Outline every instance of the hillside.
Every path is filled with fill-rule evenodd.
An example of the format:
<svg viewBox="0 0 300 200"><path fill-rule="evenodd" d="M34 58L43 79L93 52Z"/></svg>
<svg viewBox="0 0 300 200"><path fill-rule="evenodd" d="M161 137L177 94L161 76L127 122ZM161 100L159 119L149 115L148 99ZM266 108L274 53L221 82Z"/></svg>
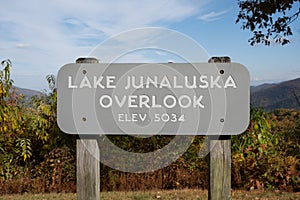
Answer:
<svg viewBox="0 0 300 200"><path fill-rule="evenodd" d="M27 97L38 96L43 94L44 93L35 90L22 88L16 87L17 90L19 94L20 93Z"/></svg>
<svg viewBox="0 0 300 200"><path fill-rule="evenodd" d="M270 88L277 85L278 84L272 83L266 83L256 86L251 86L251 87L250 90L251 88L251 93L266 89Z"/></svg>
<svg viewBox="0 0 300 200"><path fill-rule="evenodd" d="M23 88L18 87L14 87L14 88L16 91L16 93L21 94L23 94L25 101L25 102L29 102L31 98L31 97L35 96L39 96L44 95L43 93L35 90Z"/></svg>
<svg viewBox="0 0 300 200"><path fill-rule="evenodd" d="M297 97L300 101L300 78L276 84L265 84L254 87L251 87L251 105L254 107L262 107L268 110L272 110L277 108L281 108L300 109L299 105L295 96L295 93Z"/></svg>

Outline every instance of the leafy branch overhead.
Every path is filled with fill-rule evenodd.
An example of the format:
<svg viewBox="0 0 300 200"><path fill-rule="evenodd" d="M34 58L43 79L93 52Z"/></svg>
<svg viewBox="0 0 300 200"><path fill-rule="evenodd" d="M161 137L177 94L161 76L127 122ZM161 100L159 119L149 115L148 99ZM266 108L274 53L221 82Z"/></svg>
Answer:
<svg viewBox="0 0 300 200"><path fill-rule="evenodd" d="M237 18L236 23L242 23L241 29L246 30L250 30L254 35L248 40L251 45L262 43L266 45L270 45L271 41L273 40L277 43L284 45L290 43L290 39L289 38L293 33L290 25L299 17L300 13L300 0L258 0L244 1L238 0L238 5L240 9Z"/></svg>

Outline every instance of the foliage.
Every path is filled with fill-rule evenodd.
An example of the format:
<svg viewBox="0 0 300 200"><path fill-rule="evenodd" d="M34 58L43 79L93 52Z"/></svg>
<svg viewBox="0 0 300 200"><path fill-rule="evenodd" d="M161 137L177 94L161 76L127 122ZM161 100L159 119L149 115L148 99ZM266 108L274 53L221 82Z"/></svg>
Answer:
<svg viewBox="0 0 300 200"><path fill-rule="evenodd" d="M25 104L21 93L20 95L13 86L13 81L10 77L11 61L7 60L1 62L3 68L0 72L0 147L0 179L12 184L20 180L24 179L24 184L18 184L14 188L22 192L27 185L31 191L61 191L64 187L67 191L74 190L74 186L65 187L65 185L74 185L74 177L75 166L74 151L75 137L69 137L60 131L56 122L56 97L55 80L53 76L46 77L52 92L39 96L34 96L29 104ZM57 182L61 182L60 188L54 186ZM30 187L26 184L33 184L36 186ZM64 147L67 145L71 147Z"/></svg>
<svg viewBox="0 0 300 200"><path fill-rule="evenodd" d="M0 193L47 192L75 191L75 172L76 162L75 153L76 137L60 132L56 122L57 95L54 75L46 76L51 92L32 98L30 104L24 104L22 96L15 91L10 75L11 62L7 60L1 63L3 68L0 72L0 155ZM232 136L232 160L233 188L262 189L267 188L285 190L299 190L298 186L300 182L300 164L299 160L300 150L300 111L292 110L276 110L272 112L268 112L258 109L252 109L250 125L245 133L237 136ZM207 188L208 184L208 157L199 159L199 152L204 140L204 136L196 136L193 143L184 154L169 166L151 173L135 174L123 173L101 164L101 190L139 190L160 189ZM106 138L110 140L116 145L127 151L143 153L152 152L161 148L170 143L174 136L154 136L147 138L142 138L121 135L123 136L110 136Z"/></svg>
<svg viewBox="0 0 300 200"><path fill-rule="evenodd" d="M45 147L44 145L44 151L47 152L58 147L64 147L66 146L71 148L73 152L75 152L76 140L76 136L63 133L59 128L57 124L57 94L56 83L54 75L48 75L47 74L46 79L48 83L50 91L50 93L46 94L43 96L36 97L31 100L37 104L37 105L44 104L48 106L49 116L48 114L47 119L50 125L47 130L50 133L48 142L47 143Z"/></svg>
<svg viewBox="0 0 300 200"><path fill-rule="evenodd" d="M75 176L76 172L75 167L75 159L74 152L70 148L66 147L61 148L56 148L51 151L44 156L44 161L35 167L32 171L32 178L41 178L44 182L45 186L44 187L46 192L50 192L75 191L75 182L76 178Z"/></svg>
<svg viewBox="0 0 300 200"><path fill-rule="evenodd" d="M299 0L271 0L255 1L257 0L246 1L238 0L238 5L240 9L236 22L237 23L241 21L242 23L241 27L244 31L246 29L251 31L254 35L248 40L252 46L253 45L259 43L263 43L266 45L270 45L272 38L277 43L284 45L291 41L287 38L292 35L292 30L290 25L297 19L300 13ZM295 10L292 10L294 6Z"/></svg>
<svg viewBox="0 0 300 200"><path fill-rule="evenodd" d="M5 101L5 99L9 97L9 90L11 89L13 82L10 78L10 73L11 61L9 59L1 61L1 65L5 68L4 69L0 71L0 96L1 108L3 109Z"/></svg>
<svg viewBox="0 0 300 200"><path fill-rule="evenodd" d="M234 152L241 150L243 150L243 154L239 156L242 159L244 156L257 158L259 156L267 155L270 151L273 146L278 144L278 139L272 132L272 127L273 123L270 117L270 114L256 109L252 109L251 114L251 122L246 133L236 136L232 136L232 148Z"/></svg>
<svg viewBox="0 0 300 200"><path fill-rule="evenodd" d="M236 136L232 136L233 164L233 174L235 186L238 187L243 186L248 189L261 189L265 188L297 190L297 186L300 182L299 173L300 164L299 155L300 146L299 139L300 111L284 110L278 110L272 113L268 113L258 109L252 109L250 126L244 134Z"/></svg>
<svg viewBox="0 0 300 200"><path fill-rule="evenodd" d="M0 117L1 122L0 131L0 149L2 152L0 155L0 160L4 160L0 165L0 177L6 179L16 175L20 172L19 166L26 165L31 157L32 155L32 147L36 144L47 142L48 134L44 129L50 124L47 124L47 105L40 105L35 109L25 107L22 103L22 95L18 95L12 85L13 82L10 77L11 62L7 60L2 62L4 69L0 71L0 92L1 90Z"/></svg>

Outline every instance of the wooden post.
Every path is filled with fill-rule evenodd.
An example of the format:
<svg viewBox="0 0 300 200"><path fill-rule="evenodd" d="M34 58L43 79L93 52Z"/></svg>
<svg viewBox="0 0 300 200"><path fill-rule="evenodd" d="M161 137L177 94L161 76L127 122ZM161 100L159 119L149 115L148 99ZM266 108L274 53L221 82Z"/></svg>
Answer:
<svg viewBox="0 0 300 200"><path fill-rule="evenodd" d="M224 200L231 199L231 143L230 136L220 136L220 139L213 136L209 136L210 141L209 144L212 148L210 152L210 156L209 163L210 161L209 183L209 187L208 200Z"/></svg>
<svg viewBox="0 0 300 200"><path fill-rule="evenodd" d="M96 139L77 139L77 200L100 200L100 175L99 150L98 145Z"/></svg>
<svg viewBox="0 0 300 200"><path fill-rule="evenodd" d="M227 200L231 199L231 143L230 136L209 136L209 149L211 149L209 156L209 183L208 200ZM231 58L227 57L211 57L208 62L213 62L218 63L222 62L229 63Z"/></svg>
<svg viewBox="0 0 300 200"><path fill-rule="evenodd" d="M100 165L99 161L100 157L100 153L96 137L86 136L81 136L80 135L81 139L77 139L77 147L76 145L77 151L77 200L100 200ZM76 60L76 63L98 63L98 60L94 58L80 58Z"/></svg>

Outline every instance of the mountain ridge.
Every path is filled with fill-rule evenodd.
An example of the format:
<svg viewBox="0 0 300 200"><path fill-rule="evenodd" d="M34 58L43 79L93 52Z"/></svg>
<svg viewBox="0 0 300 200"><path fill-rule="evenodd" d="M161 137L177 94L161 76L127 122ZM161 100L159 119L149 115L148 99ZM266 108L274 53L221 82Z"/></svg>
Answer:
<svg viewBox="0 0 300 200"><path fill-rule="evenodd" d="M296 79L285 81L280 83L272 84L264 84L254 87L252 87L251 92L250 99L252 108L253 107L261 107L266 109L267 110L272 110L280 108L293 109L300 109L300 106L298 101L300 98L300 78L296 78Z"/></svg>
<svg viewBox="0 0 300 200"><path fill-rule="evenodd" d="M38 96L43 95L43 93L39 91L31 89L23 88L15 86L14 89L16 89L16 92L22 94L27 97Z"/></svg>

